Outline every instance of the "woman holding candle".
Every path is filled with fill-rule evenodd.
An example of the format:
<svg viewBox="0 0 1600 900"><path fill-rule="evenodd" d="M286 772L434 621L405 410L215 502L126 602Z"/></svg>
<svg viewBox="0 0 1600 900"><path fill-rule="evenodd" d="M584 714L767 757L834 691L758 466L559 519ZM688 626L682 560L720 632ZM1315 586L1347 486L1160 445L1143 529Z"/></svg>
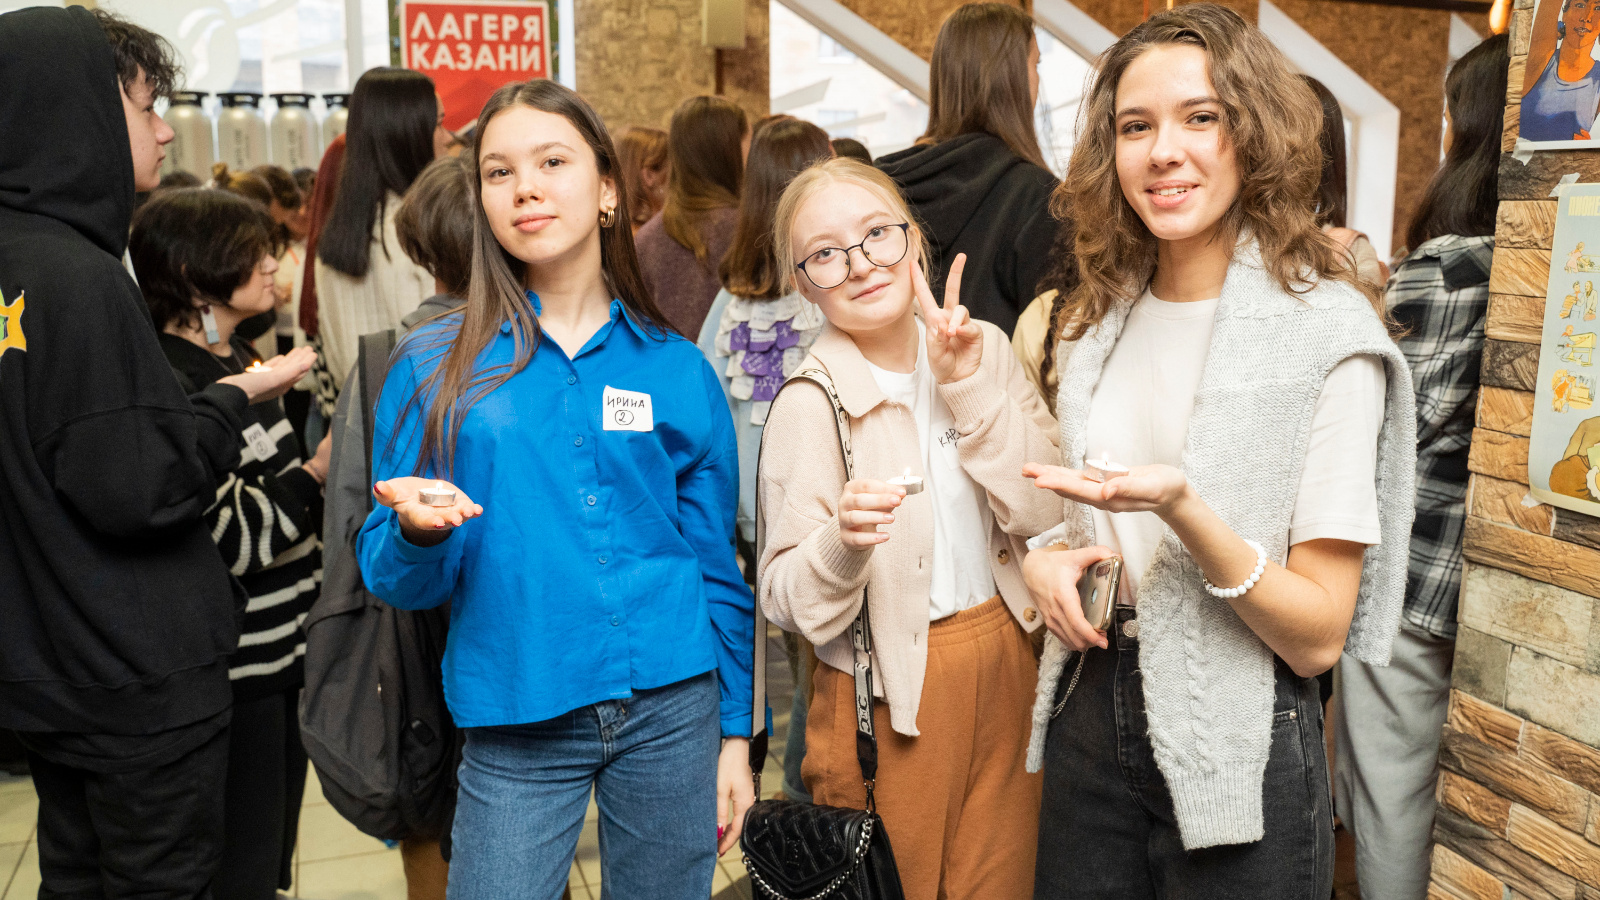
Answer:
<svg viewBox="0 0 1600 900"><path fill-rule="evenodd" d="M291 884L291 866L307 764L296 718L306 636L299 625L317 598L321 577L321 543L318 535L332 442L324 438L312 459L302 462L299 444L278 397L311 367L315 351L303 347L260 364L250 344L234 332L239 323L274 308L275 227L264 206L225 190L186 189L163 192L149 201L133 219L129 255L168 361L188 393L245 372L271 372L281 379L282 389L249 407L239 465L221 479L206 517L222 556L249 595L239 647L229 663L233 705L223 828L223 857L211 890L218 900L270 900Z"/></svg>
<svg viewBox="0 0 1600 900"><path fill-rule="evenodd" d="M477 120L475 230L471 284L465 308L416 327L399 346L375 415L375 509L358 536L357 553L368 589L397 606L418 610L450 602L451 621L443 668L451 713L466 733L450 873L451 897L561 896L592 790L599 806L603 866L613 896L705 900L718 856L736 841L753 792L748 764L754 600L740 577L733 551L738 456L732 422L713 370L693 344L668 332L639 272L615 149L598 115L578 95L551 81L506 85L492 96ZM423 503L423 488L455 492L449 507Z"/></svg>
<svg viewBox="0 0 1600 900"><path fill-rule="evenodd" d="M941 309L926 282L926 242L894 184L882 172L850 159L834 159L806 169L783 193L773 224L780 271L828 320L803 366L825 369L835 385L848 420L856 478L847 482L831 400L813 381L796 379L774 400L765 428L758 493L763 538L757 591L771 620L813 642L819 658L807 723L804 780L817 804L861 807L867 800L857 761L851 624L866 600L872 637L878 761L875 795L909 900L1028 897L1033 882L1035 819L1040 781L1022 768L1036 670L1029 634L1043 622L1023 583L1020 565L1027 537L1060 522L1061 504L1019 476L1024 462L1055 458L1052 420L998 327L971 319L959 300L963 259L955 260Z"/></svg>
<svg viewBox="0 0 1600 900"><path fill-rule="evenodd" d="M1129 32L1103 56L1085 103L1085 128L1058 201L1103 227L1079 230L1075 244L1080 280L1063 310L1058 405L1064 466L1028 466L1038 485L1066 497L1066 523L1026 559L1027 580L1051 627L1042 662L1029 767L1045 766L1036 897L1327 897L1332 886L1332 824L1316 676L1346 653L1379 665L1388 659L1404 593L1414 477L1415 417L1409 370L1390 337L1372 289L1357 277L1345 250L1318 228L1312 211L1321 168L1319 103L1267 38L1225 7L1201 2L1158 14ZM1121 596L1107 633L1089 628L1075 586L1084 567L1115 552L1124 559ZM1101 482L1085 476L1086 456L1104 451L1130 471Z"/></svg>

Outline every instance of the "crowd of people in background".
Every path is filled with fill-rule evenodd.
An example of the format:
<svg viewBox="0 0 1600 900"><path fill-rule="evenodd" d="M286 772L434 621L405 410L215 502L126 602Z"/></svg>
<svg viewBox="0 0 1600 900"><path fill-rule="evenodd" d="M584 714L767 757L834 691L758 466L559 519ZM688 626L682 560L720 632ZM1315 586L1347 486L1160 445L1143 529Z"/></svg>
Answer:
<svg viewBox="0 0 1600 900"><path fill-rule="evenodd" d="M598 804L603 878L610 897L704 900L753 803L756 606L782 630L794 683L780 797L878 811L908 898L1328 897L1336 825L1352 832L1363 896L1419 900L1427 894L1437 752L1449 689L1470 439L1487 302L1509 42L1485 39L1449 71L1444 159L1392 261L1349 225L1344 127L1338 101L1233 11L1203 2L1149 16L1097 59L1064 180L1053 175L1034 131L1040 52L1026 11L972 2L949 15L932 50L928 130L914 145L882 156L790 114L752 118L722 96L684 100L664 130L637 123L613 133L583 96L548 80L506 85L486 103L468 137L451 134L431 78L402 68L368 70L352 89L348 129L312 169L159 174L171 132L155 110L182 77L162 39L104 10L38 8L0 15L0 381L0 729L16 732L39 796L40 895L270 900L289 887L307 762L400 846L412 900L562 895L590 796ZM358 768L400 773L381 810L325 762L345 722ZM858 650L870 631L876 782L858 768ZM340 644L320 623L365 611L370 642ZM1078 586L1095 577L1117 600L1093 623ZM414 758L377 747L428 747L430 778Z"/></svg>

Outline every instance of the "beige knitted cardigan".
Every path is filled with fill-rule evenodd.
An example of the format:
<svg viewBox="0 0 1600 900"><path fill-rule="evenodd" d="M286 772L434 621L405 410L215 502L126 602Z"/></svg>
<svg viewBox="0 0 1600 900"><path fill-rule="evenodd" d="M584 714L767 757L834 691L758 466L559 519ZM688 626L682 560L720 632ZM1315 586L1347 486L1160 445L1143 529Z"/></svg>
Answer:
<svg viewBox="0 0 1600 900"><path fill-rule="evenodd" d="M846 482L831 403L821 389L808 381L785 387L773 404L765 426L758 484L759 599L770 621L815 643L820 660L844 672L854 671L849 628L869 587L875 694L887 701L893 730L914 737L926 665L933 545L932 506L928 494L910 496L897 511L888 542L864 549L851 549L841 541L836 508ZM1038 393L1025 378L1004 334L992 324L979 322L984 332L983 360L974 376L936 388L953 414L962 468L984 489L994 519L987 547L990 566L998 591L1018 622L1030 633L1043 623L1020 574L1027 538L1060 524L1062 507L1058 497L1036 488L1020 474L1024 463L1056 461L1055 425ZM850 336L827 324L801 369L816 365L829 372L849 419L856 478L881 480L900 475L905 467L922 475L920 437L911 409L884 396Z"/></svg>

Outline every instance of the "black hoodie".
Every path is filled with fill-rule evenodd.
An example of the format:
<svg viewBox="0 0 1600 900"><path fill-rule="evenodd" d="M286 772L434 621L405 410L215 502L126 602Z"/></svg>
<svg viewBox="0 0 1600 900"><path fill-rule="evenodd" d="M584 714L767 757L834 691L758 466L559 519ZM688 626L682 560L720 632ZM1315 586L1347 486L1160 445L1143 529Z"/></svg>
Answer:
<svg viewBox="0 0 1600 900"><path fill-rule="evenodd" d="M25 9L0 16L0 379L0 727L30 732L147 735L217 716L231 703L226 659L237 647L239 593L201 519L214 494L217 475L237 467L246 394L235 387L217 384L190 399L180 388L160 347L141 293L122 265L134 197L132 157L112 51L95 18L81 7Z"/></svg>
<svg viewBox="0 0 1600 900"><path fill-rule="evenodd" d="M985 133L970 133L929 145L919 145L878 158L876 165L897 182L925 230L932 249L932 287L936 297L942 299L945 278L956 255L965 252L968 257L961 285L961 300L974 318L992 322L1010 335L1020 314L1035 297L1037 284L1049 267L1049 254L1057 228L1047 206L1058 180L1048 171L1016 155L1000 139Z"/></svg>

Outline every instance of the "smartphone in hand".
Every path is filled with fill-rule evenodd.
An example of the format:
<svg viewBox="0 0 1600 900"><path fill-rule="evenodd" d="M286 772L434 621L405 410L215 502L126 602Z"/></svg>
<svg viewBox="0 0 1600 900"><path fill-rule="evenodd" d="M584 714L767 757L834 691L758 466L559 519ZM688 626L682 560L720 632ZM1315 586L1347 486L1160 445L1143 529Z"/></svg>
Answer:
<svg viewBox="0 0 1600 900"><path fill-rule="evenodd" d="M1085 619L1091 627L1098 631L1106 632L1112 621L1114 608L1117 603L1124 560L1119 556L1112 556L1098 562L1085 569L1078 583L1077 588Z"/></svg>

